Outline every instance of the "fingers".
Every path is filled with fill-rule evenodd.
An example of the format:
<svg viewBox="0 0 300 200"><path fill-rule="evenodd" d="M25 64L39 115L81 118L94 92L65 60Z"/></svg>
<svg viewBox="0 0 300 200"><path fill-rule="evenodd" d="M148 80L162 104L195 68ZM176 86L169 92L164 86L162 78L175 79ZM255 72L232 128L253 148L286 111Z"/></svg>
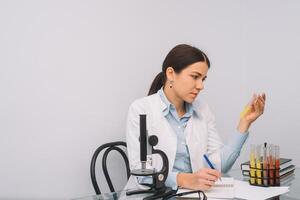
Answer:
<svg viewBox="0 0 300 200"><path fill-rule="evenodd" d="M196 172L189 174L191 173L179 173L177 176L177 180L181 187L192 189L208 190L209 189L212 187L221 175L222 174L218 171L213 169L206 168L203 168Z"/></svg>
<svg viewBox="0 0 300 200"><path fill-rule="evenodd" d="M254 93L250 101L247 105L249 106L253 105L257 98L257 95Z"/></svg>
<svg viewBox="0 0 300 200"><path fill-rule="evenodd" d="M204 168L203 171L207 173L207 174L216 178L217 179L221 177L221 173L217 170L208 168Z"/></svg>
<svg viewBox="0 0 300 200"><path fill-rule="evenodd" d="M265 103L265 101L266 97L264 93L263 94L258 96L257 100L263 103L264 105Z"/></svg>
<svg viewBox="0 0 300 200"><path fill-rule="evenodd" d="M265 101L266 100L266 96L265 93L262 93L262 97L264 100Z"/></svg>
<svg viewBox="0 0 300 200"><path fill-rule="evenodd" d="M257 103L259 110L263 110L265 105L265 103L263 99L258 99Z"/></svg>
<svg viewBox="0 0 300 200"><path fill-rule="evenodd" d="M207 180L204 179L201 181L204 186L208 186L208 188L212 187L215 183L215 181Z"/></svg>
<svg viewBox="0 0 300 200"><path fill-rule="evenodd" d="M259 113L260 114L262 114L264 112L265 102L266 97L264 93L262 95L258 95L256 100L254 104L255 111Z"/></svg>
<svg viewBox="0 0 300 200"><path fill-rule="evenodd" d="M218 177L207 173L202 173L198 174L198 176L201 180L202 179L215 182L216 181L218 180Z"/></svg>
<svg viewBox="0 0 300 200"><path fill-rule="evenodd" d="M253 109L254 107L254 111L256 111L263 110L265 103L266 97L265 93L263 93L260 95L258 95L254 93L250 104Z"/></svg>
<svg viewBox="0 0 300 200"><path fill-rule="evenodd" d="M254 111L257 112L260 110L260 102L259 101L261 100L257 99L254 104L253 107L254 105Z"/></svg>
<svg viewBox="0 0 300 200"><path fill-rule="evenodd" d="M217 180L221 177L221 173L219 171L212 169L206 168L202 168L204 169L199 170L196 174L198 178L198 182L201 187L203 187L203 189L208 189L214 185Z"/></svg>
<svg viewBox="0 0 300 200"><path fill-rule="evenodd" d="M202 169L197 172L196 173L199 179L202 179L211 181L215 182L216 181L221 177L221 173L219 171L212 169L206 168L204 168Z"/></svg>
<svg viewBox="0 0 300 200"><path fill-rule="evenodd" d="M244 109L240 114L240 117L241 119L245 117L245 115L247 119L250 118L253 122L253 118L255 120L259 115L263 114L265 105L266 97L265 93L260 94L262 95L256 94L254 93L250 101ZM248 114L255 114L249 117Z"/></svg>
<svg viewBox="0 0 300 200"><path fill-rule="evenodd" d="M262 100L260 101L265 102L266 97L265 93L263 93L260 95L258 95L254 93L251 101L251 105L255 105L253 104L257 103L258 100Z"/></svg>

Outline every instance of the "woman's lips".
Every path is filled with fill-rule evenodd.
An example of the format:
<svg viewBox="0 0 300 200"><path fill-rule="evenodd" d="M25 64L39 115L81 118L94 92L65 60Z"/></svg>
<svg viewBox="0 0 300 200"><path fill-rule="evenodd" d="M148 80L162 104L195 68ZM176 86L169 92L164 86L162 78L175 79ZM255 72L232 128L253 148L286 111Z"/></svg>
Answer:
<svg viewBox="0 0 300 200"><path fill-rule="evenodd" d="M189 93L196 97L198 94L199 93Z"/></svg>

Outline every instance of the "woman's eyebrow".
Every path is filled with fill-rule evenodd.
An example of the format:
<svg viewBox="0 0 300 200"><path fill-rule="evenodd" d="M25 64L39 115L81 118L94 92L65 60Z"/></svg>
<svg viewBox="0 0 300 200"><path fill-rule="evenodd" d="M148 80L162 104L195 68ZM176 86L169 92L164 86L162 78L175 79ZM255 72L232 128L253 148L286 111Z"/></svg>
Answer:
<svg viewBox="0 0 300 200"><path fill-rule="evenodd" d="M202 74L196 71L192 71L192 73L194 73L200 76L200 77L204 76ZM203 77L206 78L207 78L207 76Z"/></svg>
<svg viewBox="0 0 300 200"><path fill-rule="evenodd" d="M202 76L202 74L196 71L192 71L192 73L194 73L200 76Z"/></svg>

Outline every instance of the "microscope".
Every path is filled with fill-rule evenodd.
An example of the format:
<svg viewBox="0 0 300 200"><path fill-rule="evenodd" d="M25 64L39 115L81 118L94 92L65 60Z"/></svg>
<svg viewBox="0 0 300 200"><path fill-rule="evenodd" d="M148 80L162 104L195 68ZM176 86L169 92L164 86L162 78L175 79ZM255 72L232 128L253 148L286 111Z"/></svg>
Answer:
<svg viewBox="0 0 300 200"><path fill-rule="evenodd" d="M131 175L138 176L151 176L153 181L152 184L141 184L151 188L144 190L138 190L130 191L126 192L126 195L140 194L145 193L154 193L147 197L143 198L143 200L152 200L160 198L165 199L174 193L170 187L166 187L165 182L168 175L169 168L169 164L167 156L163 151L153 148L158 144L158 140L157 136L153 135L148 137L146 125L146 115L140 115L140 153L141 169L136 169L131 171ZM161 169L146 169L147 158L147 154L157 154L161 156L163 164Z"/></svg>

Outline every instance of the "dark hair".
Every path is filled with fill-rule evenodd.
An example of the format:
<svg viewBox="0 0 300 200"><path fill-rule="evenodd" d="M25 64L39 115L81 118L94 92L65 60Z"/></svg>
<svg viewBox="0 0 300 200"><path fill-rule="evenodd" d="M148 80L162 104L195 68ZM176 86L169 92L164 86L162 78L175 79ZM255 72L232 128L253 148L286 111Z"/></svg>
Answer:
<svg viewBox="0 0 300 200"><path fill-rule="evenodd" d="M199 61L206 62L208 66L209 69L210 67L210 62L206 54L199 49L195 47L185 44L181 44L176 46L167 54L162 66L162 71L156 76L151 85L148 95L154 94L155 93L165 84L166 80L166 70L168 67L172 67L176 73L179 73L188 66Z"/></svg>

